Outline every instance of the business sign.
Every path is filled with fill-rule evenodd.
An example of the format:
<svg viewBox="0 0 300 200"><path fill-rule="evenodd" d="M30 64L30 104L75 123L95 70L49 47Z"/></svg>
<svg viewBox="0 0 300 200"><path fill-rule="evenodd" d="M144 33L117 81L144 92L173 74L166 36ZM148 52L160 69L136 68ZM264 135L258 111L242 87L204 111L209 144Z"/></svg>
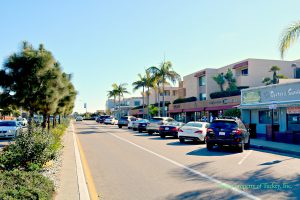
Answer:
<svg viewBox="0 0 300 200"><path fill-rule="evenodd" d="M300 107L288 107L287 110L287 114L300 114Z"/></svg>
<svg viewBox="0 0 300 200"><path fill-rule="evenodd" d="M251 90L245 90L247 91L242 90L242 104L247 104L264 103L268 103L284 101L284 102L293 101L299 101L300 99L300 82L295 82L297 83L281 84L275 85L258 88Z"/></svg>

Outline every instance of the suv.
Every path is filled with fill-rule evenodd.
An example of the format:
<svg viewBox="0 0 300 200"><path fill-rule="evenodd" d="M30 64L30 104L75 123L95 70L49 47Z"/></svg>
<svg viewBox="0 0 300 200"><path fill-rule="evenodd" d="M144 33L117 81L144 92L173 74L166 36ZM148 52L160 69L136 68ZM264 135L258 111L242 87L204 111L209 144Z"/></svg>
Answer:
<svg viewBox="0 0 300 200"><path fill-rule="evenodd" d="M169 117L154 117L150 119L148 124L146 128L147 131L149 135L151 135L156 132L157 133L159 133L159 127L162 125L166 125L164 124L170 123L176 121L173 118Z"/></svg>
<svg viewBox="0 0 300 200"><path fill-rule="evenodd" d="M212 122L207 130L206 140L207 146L207 150L211 151L216 143L219 146L226 145L235 146L238 148L239 152L243 152L244 148L247 149L250 147L250 135L249 131L245 126L241 120L237 118L233 118L235 119L217 119Z"/></svg>
<svg viewBox="0 0 300 200"><path fill-rule="evenodd" d="M136 117L132 116L125 116L121 117L118 121L118 127L121 128L123 127L121 126L128 126L128 123L131 121L136 121Z"/></svg>

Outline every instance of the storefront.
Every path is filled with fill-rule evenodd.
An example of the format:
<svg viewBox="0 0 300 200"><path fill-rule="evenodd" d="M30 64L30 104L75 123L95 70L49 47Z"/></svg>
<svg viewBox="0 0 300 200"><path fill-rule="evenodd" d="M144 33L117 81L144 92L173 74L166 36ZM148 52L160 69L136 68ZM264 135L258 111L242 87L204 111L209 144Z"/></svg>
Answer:
<svg viewBox="0 0 300 200"><path fill-rule="evenodd" d="M255 124L256 128L256 133L261 136L265 136L267 139L276 140L280 140L280 137L290 137L287 142L291 143L296 140L296 133L299 132L300 134L300 82L295 82L293 83L279 84L248 89L242 90L242 96L241 105L238 107L241 109L242 117L243 122L247 124ZM286 134L288 135L281 135ZM295 134L291 135L288 134Z"/></svg>

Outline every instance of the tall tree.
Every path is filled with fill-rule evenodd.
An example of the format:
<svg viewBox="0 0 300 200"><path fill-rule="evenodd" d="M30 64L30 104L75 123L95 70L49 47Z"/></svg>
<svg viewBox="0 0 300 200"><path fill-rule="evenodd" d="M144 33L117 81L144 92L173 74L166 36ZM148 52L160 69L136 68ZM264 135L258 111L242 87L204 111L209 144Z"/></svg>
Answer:
<svg viewBox="0 0 300 200"><path fill-rule="evenodd" d="M225 83L225 79L223 73L221 73L216 76L212 77L215 82L219 85L221 91L223 92L224 90L223 86Z"/></svg>
<svg viewBox="0 0 300 200"><path fill-rule="evenodd" d="M165 107L165 83L168 79L169 80L174 84L178 81L182 80L181 79L179 74L173 70L172 65L173 64L169 61L165 62L162 62L159 68L154 66L149 68L148 70L152 73L156 75L156 76L162 83L162 89L163 107L163 116L166 116Z"/></svg>
<svg viewBox="0 0 300 200"><path fill-rule="evenodd" d="M228 69L225 75L224 76L224 77L227 81L228 82L228 86L229 86L227 90L232 91L237 90L236 79L234 77L233 73L231 69Z"/></svg>
<svg viewBox="0 0 300 200"><path fill-rule="evenodd" d="M145 118L144 112L145 110L145 87L147 86L147 82L146 77L141 75L142 74L138 74L138 80L132 83L133 89L133 91L135 91L141 88L142 88L142 93L143 101L142 105L143 109L143 118Z"/></svg>
<svg viewBox="0 0 300 200"><path fill-rule="evenodd" d="M278 71L282 70L281 69L280 67L276 66L272 66L269 71L270 72L274 73L272 74L272 78L268 77L265 77L262 82L263 83L267 85L274 84L278 84L279 82L280 77L282 79L286 79L287 77L282 74L278 74Z"/></svg>
<svg viewBox="0 0 300 200"><path fill-rule="evenodd" d="M280 43L280 50L281 58L283 58L286 51L286 50L290 48L293 43L297 40L300 34L300 21L298 21L292 24L283 32L282 37Z"/></svg>
<svg viewBox="0 0 300 200"><path fill-rule="evenodd" d="M145 73L146 73L145 77L147 90L146 95L147 93L147 117L149 120L150 112L149 114L150 110L150 88L156 89L155 88L155 77L152 76L150 72L146 70Z"/></svg>
<svg viewBox="0 0 300 200"><path fill-rule="evenodd" d="M119 117L121 117L121 104L120 106L121 101L121 97L125 96L123 95L125 94L129 94L129 92L126 87L127 87L127 83L121 83L123 84L119 84L116 89L117 90L119 105Z"/></svg>
<svg viewBox="0 0 300 200"><path fill-rule="evenodd" d="M112 90L108 91L107 92L107 96L108 98L112 98L113 96L114 102L114 112L116 112L116 98L118 95L118 85L115 83L113 83L112 86Z"/></svg>

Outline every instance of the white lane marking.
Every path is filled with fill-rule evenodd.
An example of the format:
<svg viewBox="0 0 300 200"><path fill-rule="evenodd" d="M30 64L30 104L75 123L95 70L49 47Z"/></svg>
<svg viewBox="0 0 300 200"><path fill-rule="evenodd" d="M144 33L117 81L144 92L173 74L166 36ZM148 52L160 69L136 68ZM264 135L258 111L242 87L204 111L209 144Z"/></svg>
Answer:
<svg viewBox="0 0 300 200"><path fill-rule="evenodd" d="M261 199L248 193L244 191L238 189L228 184L218 180L205 174L188 167L182 164L170 159L166 157L156 153L150 150L132 142L128 140L118 136L112 133L108 132L110 135L135 146L143 150L156 156L173 164L184 169L189 171L193 173L209 180L210 181L215 183L219 185L223 188L229 189L250 199L256 200L260 200Z"/></svg>
<svg viewBox="0 0 300 200"><path fill-rule="evenodd" d="M71 121L73 139L74 143L75 151L75 157L76 163L77 177L79 193L79 199L82 200L90 200L89 192L88 191L85 176L83 171L82 162L81 160L78 146L75 134L75 129L73 124Z"/></svg>
<svg viewBox="0 0 300 200"><path fill-rule="evenodd" d="M250 150L240 161L238 164L241 165L244 161L253 151L254 150Z"/></svg>

